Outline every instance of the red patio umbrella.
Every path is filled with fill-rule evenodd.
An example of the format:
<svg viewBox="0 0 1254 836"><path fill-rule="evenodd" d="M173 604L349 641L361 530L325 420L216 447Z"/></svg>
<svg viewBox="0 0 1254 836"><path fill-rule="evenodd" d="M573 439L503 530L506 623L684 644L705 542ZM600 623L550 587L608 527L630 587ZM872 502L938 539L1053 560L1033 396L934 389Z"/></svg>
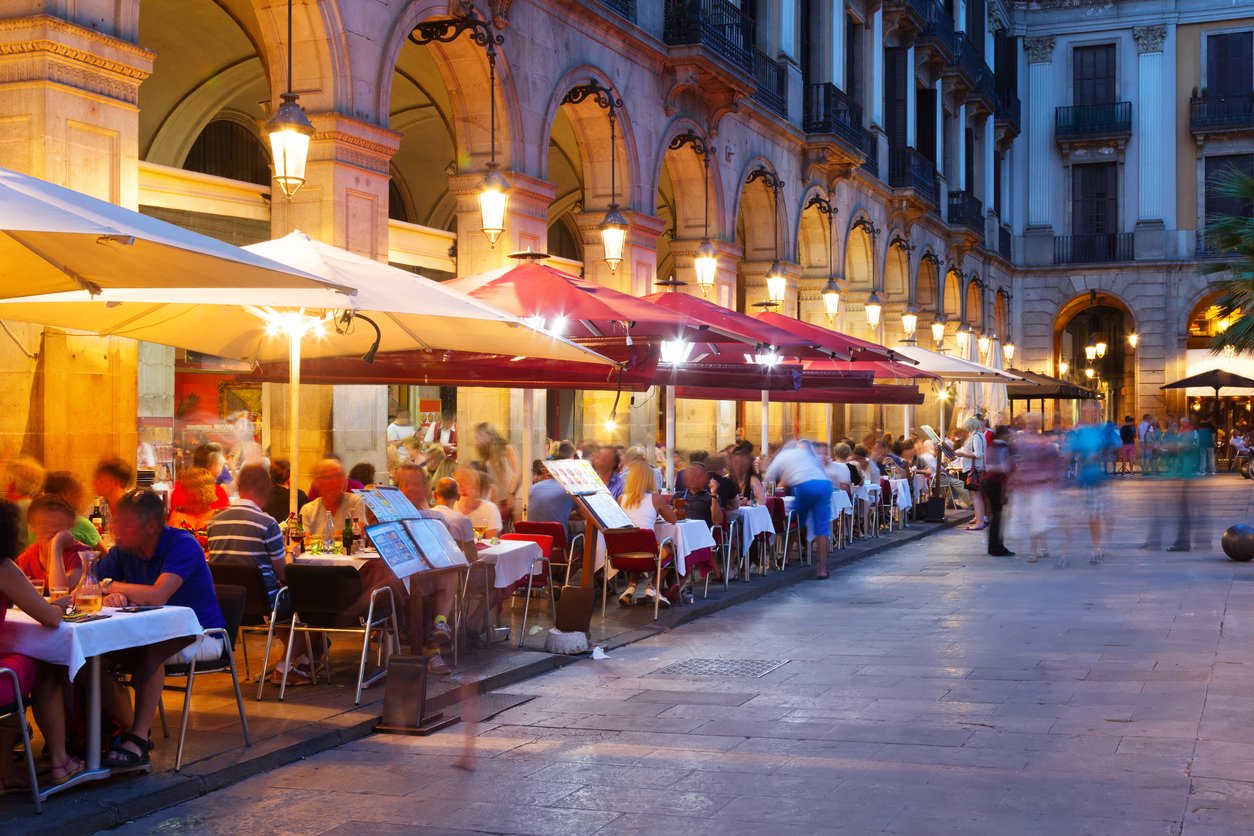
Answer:
<svg viewBox="0 0 1254 836"><path fill-rule="evenodd" d="M774 347L779 355L819 358L838 356L842 359L850 359L848 352L816 348L816 343L810 338L780 327L757 316L743 314L696 296L684 293L667 292L653 294L643 297L645 301L667 308L692 320L704 323L711 332L742 342Z"/></svg>
<svg viewBox="0 0 1254 836"><path fill-rule="evenodd" d="M914 362L881 345L857 338L772 311L765 311L753 315L753 318L779 329L789 332L795 338L816 347L828 357L840 357L857 361L880 360L896 360L908 363Z"/></svg>
<svg viewBox="0 0 1254 836"><path fill-rule="evenodd" d="M875 384L864 387L819 388L772 392L771 397L778 401L792 403L815 403L913 405L921 404L925 398L914 385ZM710 400L730 400L738 398L737 390L726 388L681 386L677 388L677 397Z"/></svg>

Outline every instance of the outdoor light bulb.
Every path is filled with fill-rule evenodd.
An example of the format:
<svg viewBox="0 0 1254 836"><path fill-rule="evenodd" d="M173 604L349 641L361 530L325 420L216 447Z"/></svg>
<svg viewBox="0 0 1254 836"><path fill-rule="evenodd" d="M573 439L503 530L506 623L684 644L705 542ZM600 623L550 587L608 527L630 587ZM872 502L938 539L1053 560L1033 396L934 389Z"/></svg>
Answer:
<svg viewBox="0 0 1254 836"><path fill-rule="evenodd" d="M840 289L834 277L829 277L826 284L822 289L820 293L830 323L834 323L834 320L839 311L840 293Z"/></svg>
<svg viewBox="0 0 1254 836"><path fill-rule="evenodd" d="M947 388L942 388L938 393L937 397L939 402L947 402L949 399L949 393Z"/></svg>
<svg viewBox="0 0 1254 836"><path fill-rule="evenodd" d="M718 257L717 250L708 238L702 241L695 254L694 267L698 286L704 295L715 285L718 263Z"/></svg>
<svg viewBox="0 0 1254 836"><path fill-rule="evenodd" d="M980 333L977 339L978 348L981 355L987 355L991 344L990 336L986 333Z"/></svg>
<svg viewBox="0 0 1254 836"><path fill-rule="evenodd" d="M882 307L882 302L880 298L876 293L872 292L865 303L865 310L869 327L873 329L877 328L879 324Z"/></svg>
<svg viewBox="0 0 1254 836"><path fill-rule="evenodd" d="M545 321L542 316L536 315L526 319L526 321L533 329L543 331L545 326Z"/></svg>
<svg viewBox="0 0 1254 836"><path fill-rule="evenodd" d="M273 177L285 195L290 198L305 182L305 172L311 138L315 130L298 102L296 93L286 92L281 95L282 103L267 123L266 128L270 141L274 166Z"/></svg>
<svg viewBox="0 0 1254 836"><path fill-rule="evenodd" d="M1089 379L1093 379L1095 374L1094 368L1090 367L1085 367L1085 377Z"/></svg>
<svg viewBox="0 0 1254 836"><path fill-rule="evenodd" d="M489 163L484 178L480 183L478 196L481 214L481 229L493 247L503 231L510 186L504 177L497 169L497 163Z"/></svg>
<svg viewBox="0 0 1254 836"><path fill-rule="evenodd" d="M771 367L777 366L781 359L771 346L765 346L758 349L752 359L756 364Z"/></svg>
<svg viewBox="0 0 1254 836"><path fill-rule="evenodd" d="M935 344L939 345L943 343L946 329L946 325L944 321L940 319L935 319L931 324L931 332Z"/></svg>
<svg viewBox="0 0 1254 836"><path fill-rule="evenodd" d="M622 260L628 226L626 219L621 213L617 204L611 204L604 219L599 228L601 233L605 260L612 272L616 270Z"/></svg>
<svg viewBox="0 0 1254 836"><path fill-rule="evenodd" d="M917 329L918 314L916 309L912 306L908 306L902 314L902 325L907 338L914 338Z"/></svg>
<svg viewBox="0 0 1254 836"><path fill-rule="evenodd" d="M767 293L769 301L775 305L782 305L785 298L787 286L787 278L780 262L774 261L766 274Z"/></svg>
<svg viewBox="0 0 1254 836"><path fill-rule="evenodd" d="M551 334L560 336L565 329L567 322L566 317L559 316L554 319L549 330Z"/></svg>
<svg viewBox="0 0 1254 836"><path fill-rule="evenodd" d="M692 351L692 344L682 339L670 340L661 342L661 358L662 362L673 365L685 362Z"/></svg>
<svg viewBox="0 0 1254 836"><path fill-rule="evenodd" d="M617 421L612 417L607 419L603 422L603 426L606 431L612 433L617 429Z"/></svg>
<svg viewBox="0 0 1254 836"><path fill-rule="evenodd" d="M969 344L970 332L966 326L961 326L956 333L956 340L957 346L960 352L965 353L967 350Z"/></svg>
<svg viewBox="0 0 1254 836"><path fill-rule="evenodd" d="M1002 347L1003 356L1006 364L1008 366L1012 363L1016 348L1012 341L1007 341Z"/></svg>
<svg viewBox="0 0 1254 836"><path fill-rule="evenodd" d="M1090 344L1085 346L1084 352L1085 350L1086 359L1090 362L1095 361L1097 354L1097 346Z"/></svg>
<svg viewBox="0 0 1254 836"><path fill-rule="evenodd" d="M1139 333L1133 332L1127 337L1130 348L1136 349L1139 341Z"/></svg>
<svg viewBox="0 0 1254 836"><path fill-rule="evenodd" d="M1068 362L1064 360L1060 360L1058 364L1058 371L1059 375L1064 376L1068 373L1070 367Z"/></svg>
<svg viewBox="0 0 1254 836"><path fill-rule="evenodd" d="M1095 353L1098 358L1102 358L1106 355L1108 346L1104 339L1099 339L1095 345Z"/></svg>

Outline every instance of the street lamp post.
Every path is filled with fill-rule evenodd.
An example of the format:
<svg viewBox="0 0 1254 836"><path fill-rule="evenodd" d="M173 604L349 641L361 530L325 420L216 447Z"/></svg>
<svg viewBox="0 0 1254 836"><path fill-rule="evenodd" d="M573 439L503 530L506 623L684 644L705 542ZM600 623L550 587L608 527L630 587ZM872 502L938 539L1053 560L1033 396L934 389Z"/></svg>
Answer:
<svg viewBox="0 0 1254 836"><path fill-rule="evenodd" d="M588 83L574 87L563 97L562 104L576 105L590 98L600 107L608 111L610 127L610 140L611 196L605 217L599 227L602 238L604 260L614 273L622 260L628 228L628 224L617 203L616 188L616 128L619 109L623 107L623 102L609 89L601 85L594 79Z"/></svg>
<svg viewBox="0 0 1254 836"><path fill-rule="evenodd" d="M305 183L305 173L311 139L315 131L303 109L298 103L299 97L293 90L293 54L294 50L292 16L292 1L287 2L287 90L281 94L282 103L267 122L266 129L270 141L274 167L273 178L288 199Z"/></svg>

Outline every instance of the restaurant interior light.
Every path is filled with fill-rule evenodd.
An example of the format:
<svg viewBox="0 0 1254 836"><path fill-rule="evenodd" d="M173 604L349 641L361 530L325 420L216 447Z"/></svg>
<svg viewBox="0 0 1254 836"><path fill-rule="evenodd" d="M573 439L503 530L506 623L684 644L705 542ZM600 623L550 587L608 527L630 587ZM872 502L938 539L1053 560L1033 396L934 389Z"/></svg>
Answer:
<svg viewBox="0 0 1254 836"><path fill-rule="evenodd" d="M498 163L490 162L487 167L487 171L478 188L478 197L481 215L481 229L493 247L504 230L504 225L508 200L509 183L498 169Z"/></svg>
<svg viewBox="0 0 1254 836"><path fill-rule="evenodd" d="M711 241L707 236L701 243L696 251L694 261L694 269L698 286L701 290L703 295L707 295L709 290L715 285L718 265L718 252Z"/></svg>
<svg viewBox="0 0 1254 836"><path fill-rule="evenodd" d="M865 304L865 310L869 327L873 329L878 327L882 310L882 301L876 292L873 291L868 297Z"/></svg>
<svg viewBox="0 0 1254 836"><path fill-rule="evenodd" d="M599 227L603 245L603 257L613 273L622 261L628 226L627 222L616 203L611 203L604 219Z"/></svg>
<svg viewBox="0 0 1254 836"><path fill-rule="evenodd" d="M1127 339L1130 347L1133 349L1136 349L1139 341L1139 333L1135 332L1130 333Z"/></svg>
<svg viewBox="0 0 1254 836"><path fill-rule="evenodd" d="M834 277L829 277L826 283L820 292L824 307L829 320L829 324L833 324L835 318L839 312L840 292L840 288Z"/></svg>
<svg viewBox="0 0 1254 836"><path fill-rule="evenodd" d="M660 355L662 362L673 365L686 362L692 351L694 344L682 339L662 341L660 348Z"/></svg>

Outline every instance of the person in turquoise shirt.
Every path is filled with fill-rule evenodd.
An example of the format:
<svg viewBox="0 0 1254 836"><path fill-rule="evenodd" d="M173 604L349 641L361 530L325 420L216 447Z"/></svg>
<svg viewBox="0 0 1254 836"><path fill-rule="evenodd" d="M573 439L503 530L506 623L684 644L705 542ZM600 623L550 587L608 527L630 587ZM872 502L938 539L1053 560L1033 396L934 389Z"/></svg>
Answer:
<svg viewBox="0 0 1254 836"><path fill-rule="evenodd" d="M44 492L60 496L77 513L74 522L69 530L74 539L94 549L98 548L102 537L94 524L81 514L84 498L84 489L82 483L69 471L55 471L46 476Z"/></svg>

